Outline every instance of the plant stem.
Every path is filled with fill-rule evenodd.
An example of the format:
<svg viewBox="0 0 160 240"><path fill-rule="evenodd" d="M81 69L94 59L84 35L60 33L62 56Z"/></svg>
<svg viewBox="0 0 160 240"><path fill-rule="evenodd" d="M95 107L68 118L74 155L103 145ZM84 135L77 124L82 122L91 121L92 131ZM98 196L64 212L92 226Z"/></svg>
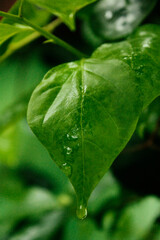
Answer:
<svg viewBox="0 0 160 240"><path fill-rule="evenodd" d="M66 49L70 52L71 52L79 58L87 57L85 55L78 50L73 47L64 41L54 35L49 32L46 31L42 28L37 25L36 25L32 23L26 19L23 19L23 22L37 31L41 33L41 35L48 39L49 40L53 40L54 43Z"/></svg>
<svg viewBox="0 0 160 240"><path fill-rule="evenodd" d="M22 17L22 9L24 0L20 0L19 10L18 15L20 17Z"/></svg>
<svg viewBox="0 0 160 240"><path fill-rule="evenodd" d="M58 45L66 49L75 55L79 58L83 58L86 57L85 55L78 50L73 47L64 41L54 35L49 32L48 32L39 26L31 22L25 18L20 17L12 14L1 11L0 12L0 16L5 17L15 22L15 21L21 23L21 24L25 24L29 26L38 32L47 39L51 40Z"/></svg>
<svg viewBox="0 0 160 240"><path fill-rule="evenodd" d="M0 16L5 17L15 22L22 23L22 19L20 17L6 12L0 11Z"/></svg>

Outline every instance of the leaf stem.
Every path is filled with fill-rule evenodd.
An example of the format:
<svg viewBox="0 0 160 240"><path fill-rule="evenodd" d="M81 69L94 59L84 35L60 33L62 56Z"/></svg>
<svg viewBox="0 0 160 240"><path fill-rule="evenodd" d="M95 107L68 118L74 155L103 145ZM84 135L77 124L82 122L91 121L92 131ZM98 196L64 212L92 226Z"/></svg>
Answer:
<svg viewBox="0 0 160 240"><path fill-rule="evenodd" d="M22 9L24 0L20 0L19 9L18 16L21 17L22 17Z"/></svg>
<svg viewBox="0 0 160 240"><path fill-rule="evenodd" d="M6 12L0 11L0 16L5 17L15 22L15 21L18 22L22 22L22 20L23 19L19 18L19 16L12 14Z"/></svg>
<svg viewBox="0 0 160 240"><path fill-rule="evenodd" d="M47 31L41 27L31 22L25 18L20 17L12 14L1 11L0 12L0 16L5 17L15 22L15 21L21 23L21 24L25 24L29 26L38 32L47 39L52 40L53 40L53 42L69 51L79 58L83 58L86 57L85 55L78 50L73 47L69 44Z"/></svg>
<svg viewBox="0 0 160 240"><path fill-rule="evenodd" d="M36 25L33 23L32 23L26 19L23 19L23 22L37 31L41 33L41 35L48 39L49 40L53 40L54 43L66 49L70 52L77 56L79 58L87 57L85 55L78 50L73 47L64 41L57 37L51 33L46 31L42 28L37 25Z"/></svg>

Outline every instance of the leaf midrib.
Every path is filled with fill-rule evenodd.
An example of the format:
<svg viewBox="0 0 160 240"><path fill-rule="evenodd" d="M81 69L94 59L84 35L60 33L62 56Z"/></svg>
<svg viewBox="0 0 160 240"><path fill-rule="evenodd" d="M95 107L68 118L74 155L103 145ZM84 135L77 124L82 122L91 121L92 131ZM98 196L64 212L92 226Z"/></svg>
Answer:
<svg viewBox="0 0 160 240"><path fill-rule="evenodd" d="M82 170L83 174L82 179L82 190L83 188L82 196L84 196L84 178L85 174L84 161L84 137L83 122L83 110L84 94L84 59L82 59L81 62L81 84L80 82L81 90L81 114L80 118L81 134L81 139L82 153L81 158L82 156Z"/></svg>

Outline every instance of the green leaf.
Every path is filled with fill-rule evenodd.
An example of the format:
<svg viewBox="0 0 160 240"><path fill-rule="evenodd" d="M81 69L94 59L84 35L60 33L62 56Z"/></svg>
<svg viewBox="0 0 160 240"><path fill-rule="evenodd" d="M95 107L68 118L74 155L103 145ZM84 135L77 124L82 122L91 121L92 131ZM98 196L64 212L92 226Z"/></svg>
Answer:
<svg viewBox="0 0 160 240"><path fill-rule="evenodd" d="M50 156L46 150L38 140L33 134L29 128L25 120L20 125L20 141L18 145L19 155L20 160L19 163L19 167L22 169L26 168L26 165L32 172L36 173L35 175L40 173L41 177L48 180L46 181L49 182L54 192L59 194L63 192L63 194L66 193L71 192L70 190L72 189L71 185L66 176L60 170L56 165L55 163L50 160ZM29 153L32 152L32 155Z"/></svg>
<svg viewBox="0 0 160 240"><path fill-rule="evenodd" d="M93 192L89 200L88 205L89 212L93 214L97 214L99 212L106 206L110 206L111 204L115 204L118 199L120 199L121 193L121 189L118 183L110 171L108 172L107 172ZM100 196L102 197L99 197Z"/></svg>
<svg viewBox="0 0 160 240"><path fill-rule="evenodd" d="M127 207L122 214L118 220L116 228L111 239L115 240L119 239L136 240L144 239L151 230L155 221L158 217L160 213L160 201L158 198L150 196L138 202Z"/></svg>
<svg viewBox="0 0 160 240"><path fill-rule="evenodd" d="M47 10L53 14L59 17L73 30L75 27L75 20L74 20L76 12L85 6L91 3L97 1L95 0L73 0L75 1L69 0L60 0L56 1L48 0L28 0L28 1L37 5Z"/></svg>
<svg viewBox="0 0 160 240"><path fill-rule="evenodd" d="M156 26L147 26L141 28L130 40L119 43L111 44L106 44L100 47L93 55L90 59L83 59L80 61L64 64L54 68L48 72L40 84L35 90L30 101L28 111L28 123L35 134L47 149L56 163L69 178L76 191L78 204L77 215L81 218L85 217L88 198L99 181L110 167L112 163L125 146L131 137L136 127L138 119L143 108L153 101L160 93L160 83L159 79L160 73L160 40L159 36L160 32L160 27Z"/></svg>
<svg viewBox="0 0 160 240"><path fill-rule="evenodd" d="M159 46L160 40L159 35L160 37L160 27L157 25L144 25L137 30L128 40L118 43L109 44L105 44L101 46L96 50L92 56L92 58L105 59L118 59L128 64L127 65L134 71L136 79L137 84L137 88L139 89L141 94L140 99L143 103L143 108L150 104L159 94L160 83L159 78L160 50Z"/></svg>
<svg viewBox="0 0 160 240"><path fill-rule="evenodd" d="M1 54L0 58L0 62L2 61L12 54L17 50L28 44L40 36L39 33L35 32L33 29L29 28L24 28L23 31L16 33L8 43L7 41L7 44L3 53ZM52 15L43 9L38 8L35 6L25 1L24 0L23 7L23 16L32 22L40 26L45 26L49 21L51 16ZM9 12L13 14L18 15L19 1L16 1L16 2L13 6ZM14 26L15 23L9 19L8 18L4 18L2 21L2 23L9 24L13 26ZM1 47L0 49L1 51Z"/></svg>
<svg viewBox="0 0 160 240"><path fill-rule="evenodd" d="M159 240L160 238L160 227L158 230L154 235L154 238L152 234L152 236L153 240ZM150 238L146 239L149 240L149 239Z"/></svg>
<svg viewBox="0 0 160 240"><path fill-rule="evenodd" d="M51 16L52 15L45 10L40 8L36 8L38 7L31 4L27 1L25 0L23 3L23 17L28 19L30 21L36 24L37 25L43 26L50 20ZM9 13L16 15L18 15L19 6L19 2L17 0L11 9L10 9ZM4 23L13 24L15 23L11 20L7 18L5 18L1 20Z"/></svg>
<svg viewBox="0 0 160 240"><path fill-rule="evenodd" d="M14 236L10 237L10 240L19 240L23 239L30 240L49 240L52 238L63 223L64 219L64 212L61 210L57 211L51 212L41 218L39 222L35 224L31 223L30 225L23 229L18 233L17 232Z"/></svg>
<svg viewBox="0 0 160 240"><path fill-rule="evenodd" d="M17 150L18 152L17 146L19 138L18 139L18 134L17 127L15 126L11 126L11 127L4 131L0 135L0 162L6 165L13 166L17 164Z"/></svg>
<svg viewBox="0 0 160 240"><path fill-rule="evenodd" d="M16 27L16 26L3 23L0 23L0 45L2 44L7 40L12 37L16 34L21 32L23 29L24 28Z"/></svg>
<svg viewBox="0 0 160 240"><path fill-rule="evenodd" d="M65 219L64 214L65 208L69 206L71 203L70 197L67 195L56 195L52 192L44 188L38 187L32 187L28 188L28 186L24 185L24 177L20 178L15 170L4 167L0 164L0 173L1 177L0 186L1 191L0 200L0 207L1 211L0 218L0 239L8 239L8 233L15 233L14 228L16 228L16 237L22 234L28 237L30 236L29 232L33 233L32 229L35 229L33 236L37 236L39 240L41 235L42 237L40 238L45 239L45 235L49 234L55 231L57 227L61 224L58 220L48 216L59 215L62 222ZM23 228L17 229L16 227L22 221L27 219L27 224L23 224ZM36 220L41 220L36 226L32 223ZM29 221L31 221L31 226L28 226ZM19 237L18 239L24 239ZM30 240L33 240L32 236ZM28 235L27 232L27 228L28 230Z"/></svg>
<svg viewBox="0 0 160 240"><path fill-rule="evenodd" d="M62 239L65 240L75 239L76 240L105 240L105 232L97 227L94 221L90 219L88 219L85 221L80 221L74 218L71 218L68 223L67 223L65 227L64 236Z"/></svg>

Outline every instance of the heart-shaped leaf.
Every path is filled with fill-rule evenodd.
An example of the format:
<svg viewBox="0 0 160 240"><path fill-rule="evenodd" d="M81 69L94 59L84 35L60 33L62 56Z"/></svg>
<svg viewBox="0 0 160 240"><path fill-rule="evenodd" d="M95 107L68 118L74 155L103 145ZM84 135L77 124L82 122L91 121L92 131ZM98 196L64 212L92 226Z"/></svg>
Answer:
<svg viewBox="0 0 160 240"><path fill-rule="evenodd" d="M28 112L28 122L32 130L47 149L54 160L69 178L75 189L78 203L77 214L80 218L85 217L88 198L99 181L109 168L117 156L125 146L131 137L135 129L140 114L143 108L151 102L154 98L160 94L160 39L158 36L160 32L160 28L156 26L142 27L130 40L119 43L103 45L95 52L91 58L58 66L49 71L32 95L29 105Z"/></svg>
<svg viewBox="0 0 160 240"><path fill-rule="evenodd" d="M28 0L28 1L37 5L47 10L53 14L60 17L71 29L74 29L75 27L74 18L77 11L89 4L96 1L97 0L56 0Z"/></svg>

